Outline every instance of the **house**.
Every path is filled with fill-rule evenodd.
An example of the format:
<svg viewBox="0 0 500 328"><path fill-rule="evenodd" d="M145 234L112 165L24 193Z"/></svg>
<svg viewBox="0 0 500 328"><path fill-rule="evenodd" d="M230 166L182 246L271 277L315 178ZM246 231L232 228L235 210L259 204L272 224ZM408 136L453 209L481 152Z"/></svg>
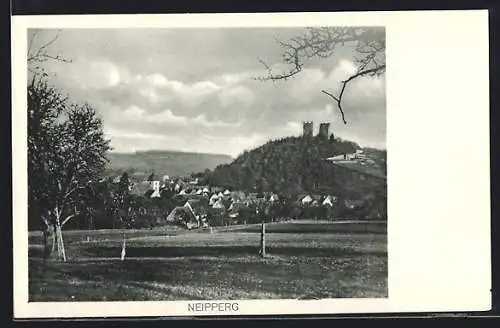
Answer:
<svg viewBox="0 0 500 328"><path fill-rule="evenodd" d="M313 206L320 206L321 202L322 204L323 196L321 195L311 195L311 197L313 200L310 204Z"/></svg>
<svg viewBox="0 0 500 328"><path fill-rule="evenodd" d="M300 204L305 205L311 204L314 200L311 195L301 195L300 197L299 195L298 201Z"/></svg>
<svg viewBox="0 0 500 328"><path fill-rule="evenodd" d="M232 203L228 209L230 215L231 214L238 213L238 215L239 215L246 210L249 210L249 207L243 202L234 202L236 203Z"/></svg>
<svg viewBox="0 0 500 328"><path fill-rule="evenodd" d="M204 205L200 200L195 200L191 199L186 201L184 205L175 207L172 211L167 217L167 222L173 222L185 224L188 229L190 229L193 227L208 226L206 218L207 216L207 210Z"/></svg>
<svg viewBox="0 0 500 328"><path fill-rule="evenodd" d="M245 198L245 193L242 191L232 191L230 197L231 195L231 199L235 202L243 201Z"/></svg>
<svg viewBox="0 0 500 328"><path fill-rule="evenodd" d="M189 199L184 205L184 207L188 208L194 215L198 222L204 221L204 219L206 219L207 214L207 210L203 201L199 199Z"/></svg>
<svg viewBox="0 0 500 328"><path fill-rule="evenodd" d="M193 212L188 208L184 206L177 206L179 207L175 207L167 217L165 221L175 223L180 223L197 222L196 218Z"/></svg>
<svg viewBox="0 0 500 328"><path fill-rule="evenodd" d="M269 196L268 200L271 202L274 202L279 201L279 196L277 194L273 193Z"/></svg>
<svg viewBox="0 0 500 328"><path fill-rule="evenodd" d="M225 196L230 196L231 194L231 192L227 189L226 189L223 194Z"/></svg>
<svg viewBox="0 0 500 328"><path fill-rule="evenodd" d="M153 191L151 195L149 196L152 198L157 198L161 197L160 192L160 181L152 181L151 183L152 187L152 191Z"/></svg>
<svg viewBox="0 0 500 328"><path fill-rule="evenodd" d="M327 195L322 202L322 205L325 206L333 206L333 205L337 200L335 196L333 196Z"/></svg>
<svg viewBox="0 0 500 328"><path fill-rule="evenodd" d="M360 159L365 159L366 157L366 155L362 149L357 149L359 150L356 150L355 154L355 158Z"/></svg>
<svg viewBox="0 0 500 328"><path fill-rule="evenodd" d="M224 209L225 207L222 201L223 200L219 198L212 206L212 208L219 209Z"/></svg>
<svg viewBox="0 0 500 328"><path fill-rule="evenodd" d="M212 196L210 196L209 201L209 205L213 205L219 198L220 197L216 194L212 194Z"/></svg>

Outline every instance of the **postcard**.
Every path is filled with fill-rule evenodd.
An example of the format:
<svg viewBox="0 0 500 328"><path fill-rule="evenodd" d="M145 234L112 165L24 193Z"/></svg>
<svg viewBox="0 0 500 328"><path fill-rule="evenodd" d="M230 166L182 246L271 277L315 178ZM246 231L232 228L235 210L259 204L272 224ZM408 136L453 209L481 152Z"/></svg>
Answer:
<svg viewBox="0 0 500 328"><path fill-rule="evenodd" d="M437 11L318 13L17 16L12 17L14 309L15 318L323 314L474 311L491 308L488 11Z"/></svg>

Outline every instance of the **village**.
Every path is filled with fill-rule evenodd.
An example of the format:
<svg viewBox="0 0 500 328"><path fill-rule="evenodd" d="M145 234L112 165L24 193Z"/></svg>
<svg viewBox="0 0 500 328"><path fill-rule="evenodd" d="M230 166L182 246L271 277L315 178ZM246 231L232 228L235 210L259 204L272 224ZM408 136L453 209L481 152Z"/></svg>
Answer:
<svg viewBox="0 0 500 328"><path fill-rule="evenodd" d="M148 199L169 201L178 205L166 213L153 211L157 215L155 224L179 224L188 229L205 228L216 225L245 224L260 217L263 220L270 215L274 216L269 220L279 220L279 214L286 215L282 209L287 205L303 209L317 209L330 210L339 205L338 196L327 194L300 194L292 204L286 204L290 201L277 193L271 192L256 193L258 192L247 193L237 190L231 190L218 186L201 185L198 178L186 177L174 177L164 176L160 178L152 174L143 181L130 183L129 190L132 195ZM359 202L344 199L344 206L349 209L354 209ZM116 177L113 181L117 185L120 181L120 177ZM148 210L145 206L141 212L145 215ZM210 216L217 219L208 220ZM273 209L280 209L272 213Z"/></svg>

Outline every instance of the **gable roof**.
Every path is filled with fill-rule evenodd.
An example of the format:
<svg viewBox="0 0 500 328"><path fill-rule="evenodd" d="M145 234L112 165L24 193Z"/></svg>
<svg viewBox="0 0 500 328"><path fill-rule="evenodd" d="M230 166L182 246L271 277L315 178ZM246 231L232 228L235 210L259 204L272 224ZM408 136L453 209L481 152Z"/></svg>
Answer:
<svg viewBox="0 0 500 328"><path fill-rule="evenodd" d="M200 200L188 200L185 204L184 206L188 208L192 211L194 215L198 216L202 216L207 214L207 209L204 202Z"/></svg>
<svg viewBox="0 0 500 328"><path fill-rule="evenodd" d="M238 212L243 209L248 208L248 207L245 203L241 202L235 202L230 205L229 210L232 212Z"/></svg>
<svg viewBox="0 0 500 328"><path fill-rule="evenodd" d="M334 201L333 197L331 196L327 196L327 198L326 196L322 202L322 205L324 205L328 204L333 205Z"/></svg>
<svg viewBox="0 0 500 328"><path fill-rule="evenodd" d="M312 199L311 195L307 194L299 194L298 198L297 196L297 201L300 202L302 202L305 197L306 199L306 197L311 199L312 202L313 198Z"/></svg>
<svg viewBox="0 0 500 328"><path fill-rule="evenodd" d="M184 221L196 221L196 217L195 217L193 212L192 212L186 207L182 206L178 206L173 209L169 215L168 215L166 220L170 222L174 222L180 219Z"/></svg>
<svg viewBox="0 0 500 328"><path fill-rule="evenodd" d="M224 209L225 207L221 200L220 199L218 200L214 203L213 202L212 208L215 208Z"/></svg>

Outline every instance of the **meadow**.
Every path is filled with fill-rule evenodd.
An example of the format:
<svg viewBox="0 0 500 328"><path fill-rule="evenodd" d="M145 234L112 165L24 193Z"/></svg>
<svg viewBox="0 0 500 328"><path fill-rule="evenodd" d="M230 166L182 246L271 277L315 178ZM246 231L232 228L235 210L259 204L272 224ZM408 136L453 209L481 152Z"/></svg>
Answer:
<svg viewBox="0 0 500 328"><path fill-rule="evenodd" d="M154 230L118 231L78 231L64 232L68 262L43 259L41 255L41 236L34 232L30 236L29 279L29 301L111 301L120 300L139 301L156 300L271 299L298 299L387 297L387 245L386 224L382 222L336 222L290 221L266 224L266 258L259 257L260 225L231 226L222 228L188 231L174 227ZM126 240L126 258L121 262L120 257L124 235Z"/></svg>

